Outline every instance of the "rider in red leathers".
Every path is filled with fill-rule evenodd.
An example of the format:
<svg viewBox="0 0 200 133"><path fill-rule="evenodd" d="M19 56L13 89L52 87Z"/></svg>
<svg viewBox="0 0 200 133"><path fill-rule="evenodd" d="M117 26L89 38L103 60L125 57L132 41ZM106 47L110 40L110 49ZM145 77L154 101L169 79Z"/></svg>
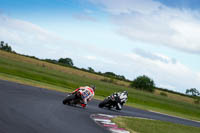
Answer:
<svg viewBox="0 0 200 133"><path fill-rule="evenodd" d="M76 93L78 90L80 94L82 99L82 104L81 105L82 107L86 107L88 101L91 101L95 94L95 86L90 86L92 87L86 86L85 87L81 87L77 89L73 92L71 93Z"/></svg>

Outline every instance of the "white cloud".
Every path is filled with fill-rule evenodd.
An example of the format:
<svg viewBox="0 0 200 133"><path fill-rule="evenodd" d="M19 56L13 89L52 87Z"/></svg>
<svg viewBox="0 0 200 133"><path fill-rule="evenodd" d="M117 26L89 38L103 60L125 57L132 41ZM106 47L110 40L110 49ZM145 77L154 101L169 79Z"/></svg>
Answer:
<svg viewBox="0 0 200 133"><path fill-rule="evenodd" d="M88 56L85 56L86 59L90 61L95 61L97 65L98 64L99 66L99 63L109 65L117 65L117 63L112 59L105 56L100 55L102 54L98 55L98 54L95 56L90 56L92 55ZM96 48L93 48L90 50L95 51L100 51ZM90 52L93 54L96 54L92 52Z"/></svg>
<svg viewBox="0 0 200 133"><path fill-rule="evenodd" d="M175 64L176 63L176 59L172 58L168 58L170 57L163 55L159 53L152 53L148 51L143 50L138 48L135 48L133 52L140 56L144 58L147 58L152 60L156 60L160 61L164 63L174 63Z"/></svg>
<svg viewBox="0 0 200 133"><path fill-rule="evenodd" d="M52 58L69 57L73 55L74 54L74 50L81 51L84 47L80 44L78 42L66 40L63 38L55 34L44 29L39 26L23 20L15 19L2 15L0 15L0 36L1 40L9 43L15 51L24 54L36 56L40 58Z"/></svg>
<svg viewBox="0 0 200 133"><path fill-rule="evenodd" d="M85 56L86 59L91 60L95 60L98 59L94 56Z"/></svg>
<svg viewBox="0 0 200 133"><path fill-rule="evenodd" d="M29 49L34 50L34 48L37 48L37 50L40 50L40 48L47 47L48 47L48 44L51 44L53 40L60 40L60 38L53 34L41 28L40 27L29 22L24 21L16 19L13 19L9 17L2 15L0 15L0 36L4 41L9 42L15 46L16 50ZM36 46L33 48L30 46Z"/></svg>
<svg viewBox="0 0 200 133"><path fill-rule="evenodd" d="M113 14L115 14L115 15L124 13L125 14L131 14L133 12L138 12L145 13L152 12L156 10L158 9L156 8L159 8L161 4L159 2L155 2L151 0L88 0L91 2L95 4L101 4L99 5L103 6L104 10L105 10Z"/></svg>
<svg viewBox="0 0 200 133"><path fill-rule="evenodd" d="M149 0L89 0L98 5L104 10L108 12L111 15L113 23L115 23L118 27L117 33L121 35L125 36L134 41L139 41L144 42L151 45L161 45L182 51L190 53L200 54L200 42L199 38L200 30L200 17L199 12L186 9L182 9L170 8L162 4L157 1Z"/></svg>
<svg viewBox="0 0 200 133"><path fill-rule="evenodd" d="M75 18L81 21L86 21L97 22L97 19L94 17L88 14L84 13L78 13L80 14L75 14L74 17Z"/></svg>
<svg viewBox="0 0 200 133"><path fill-rule="evenodd" d="M39 26L23 20L15 19L2 15L0 15L0 36L1 40L0 41L4 41L9 43L16 52L23 54L32 55L41 58L51 58L55 59L63 57L69 57L73 59L74 59L77 64L82 65L84 64L89 66L88 60L95 60L97 64L99 61L102 65L105 64L116 64L110 59L101 57L101 53L105 53L106 50L102 49L104 50L97 49L94 45L90 44L84 44L77 41L73 41L67 40L61 37L54 33L48 31L44 29ZM81 59L87 59L80 64L81 61L76 61ZM96 53L99 53L98 58L96 57ZM88 53L90 53L93 55L88 55ZM107 55L109 55L109 52L107 52Z"/></svg>

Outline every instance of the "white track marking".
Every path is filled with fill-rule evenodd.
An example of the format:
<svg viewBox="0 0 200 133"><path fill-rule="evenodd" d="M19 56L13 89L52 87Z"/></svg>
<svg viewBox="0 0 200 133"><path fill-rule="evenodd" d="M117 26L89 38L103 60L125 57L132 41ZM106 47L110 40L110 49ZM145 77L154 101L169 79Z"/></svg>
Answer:
<svg viewBox="0 0 200 133"><path fill-rule="evenodd" d="M102 122L100 123L111 125L115 125L115 123L109 122Z"/></svg>
<svg viewBox="0 0 200 133"><path fill-rule="evenodd" d="M107 117L112 118L116 117L115 116L104 114L98 114L98 115Z"/></svg>
<svg viewBox="0 0 200 133"><path fill-rule="evenodd" d="M103 122L111 122L111 120L105 119L95 119L97 118L93 119L96 121Z"/></svg>
<svg viewBox="0 0 200 133"><path fill-rule="evenodd" d="M129 133L131 132L123 130L113 129L111 127L110 131L113 133Z"/></svg>
<svg viewBox="0 0 200 133"><path fill-rule="evenodd" d="M120 128L118 128L118 124L117 126L115 122L114 124L111 120L111 119L116 117L118 116L114 116L105 114L92 114L90 117L99 125L104 127L105 128L106 128L113 133L129 133L131 132L124 130L126 129Z"/></svg>

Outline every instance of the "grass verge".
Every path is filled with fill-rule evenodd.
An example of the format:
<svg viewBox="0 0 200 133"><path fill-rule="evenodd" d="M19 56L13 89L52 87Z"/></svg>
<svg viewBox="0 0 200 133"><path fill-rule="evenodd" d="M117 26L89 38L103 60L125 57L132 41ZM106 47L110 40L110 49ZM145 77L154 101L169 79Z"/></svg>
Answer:
<svg viewBox="0 0 200 133"><path fill-rule="evenodd" d="M124 128L132 133L200 133L200 128L196 127L182 125L180 124L176 124L168 122L165 122L157 120L144 119L131 117L116 117L118 118L114 118L112 121L116 123L119 127Z"/></svg>

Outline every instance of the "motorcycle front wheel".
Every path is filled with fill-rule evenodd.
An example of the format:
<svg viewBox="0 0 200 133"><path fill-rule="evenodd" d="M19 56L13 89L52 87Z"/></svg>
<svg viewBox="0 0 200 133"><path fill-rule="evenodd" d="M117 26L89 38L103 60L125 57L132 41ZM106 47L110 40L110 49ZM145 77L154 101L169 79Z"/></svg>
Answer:
<svg viewBox="0 0 200 133"><path fill-rule="evenodd" d="M63 101L63 104L70 104L70 103L74 98L75 100L75 95L71 95L67 96Z"/></svg>
<svg viewBox="0 0 200 133"><path fill-rule="evenodd" d="M105 106L108 102L110 100L106 99L105 100L99 103L99 108L101 108L105 107Z"/></svg>

